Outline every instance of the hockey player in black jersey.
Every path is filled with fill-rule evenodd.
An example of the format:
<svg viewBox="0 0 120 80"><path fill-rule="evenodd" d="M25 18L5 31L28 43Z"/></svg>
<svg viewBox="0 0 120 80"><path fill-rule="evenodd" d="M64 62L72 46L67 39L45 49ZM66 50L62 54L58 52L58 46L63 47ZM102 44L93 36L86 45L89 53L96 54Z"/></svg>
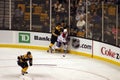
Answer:
<svg viewBox="0 0 120 80"><path fill-rule="evenodd" d="M55 28L54 32L52 32L51 38L51 42L49 46L49 50L47 50L47 52L51 52L52 54L53 49L52 48L55 43L56 42L58 37L61 33L61 28L62 30L61 25L59 22Z"/></svg>
<svg viewBox="0 0 120 80"><path fill-rule="evenodd" d="M33 58L31 52L29 51L28 50L27 54L21 55L16 58L18 59L17 64L23 69L21 71L22 75L29 73L27 71L29 65L31 66L32 66L32 62ZM29 62L29 64L27 63Z"/></svg>

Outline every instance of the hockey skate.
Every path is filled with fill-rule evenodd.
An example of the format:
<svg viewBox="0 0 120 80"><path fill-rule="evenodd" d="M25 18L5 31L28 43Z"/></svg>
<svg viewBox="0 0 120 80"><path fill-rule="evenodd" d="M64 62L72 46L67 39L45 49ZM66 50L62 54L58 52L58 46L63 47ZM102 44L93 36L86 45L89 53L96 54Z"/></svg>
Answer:
<svg viewBox="0 0 120 80"><path fill-rule="evenodd" d="M68 53L68 50L64 50L64 53Z"/></svg>
<svg viewBox="0 0 120 80"><path fill-rule="evenodd" d="M46 51L52 53L54 50L53 51L52 47L49 46L49 50Z"/></svg>
<svg viewBox="0 0 120 80"><path fill-rule="evenodd" d="M22 72L22 75L28 74L28 72Z"/></svg>

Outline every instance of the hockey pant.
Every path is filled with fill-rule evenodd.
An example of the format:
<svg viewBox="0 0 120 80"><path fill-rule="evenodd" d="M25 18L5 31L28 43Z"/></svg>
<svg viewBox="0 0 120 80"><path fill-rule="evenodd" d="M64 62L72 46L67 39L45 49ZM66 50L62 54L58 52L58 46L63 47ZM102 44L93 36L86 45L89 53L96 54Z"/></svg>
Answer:
<svg viewBox="0 0 120 80"><path fill-rule="evenodd" d="M28 63L27 62L23 62L17 61L18 64L21 68L22 66L22 68L21 72L24 73L27 71L28 67Z"/></svg>
<svg viewBox="0 0 120 80"><path fill-rule="evenodd" d="M67 43L63 42L59 42L57 41L56 45L56 49L60 49L61 45L63 48L63 50L67 50Z"/></svg>

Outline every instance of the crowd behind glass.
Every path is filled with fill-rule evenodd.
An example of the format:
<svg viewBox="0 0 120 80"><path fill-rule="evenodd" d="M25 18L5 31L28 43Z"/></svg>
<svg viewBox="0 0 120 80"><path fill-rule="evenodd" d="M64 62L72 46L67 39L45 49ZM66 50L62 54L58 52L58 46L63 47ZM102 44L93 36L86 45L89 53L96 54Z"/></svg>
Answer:
<svg viewBox="0 0 120 80"><path fill-rule="evenodd" d="M5 24L5 22L4 18L7 16L9 16L9 14L5 14L5 13L5 9L4 11L4 14L2 14L0 14L0 15L2 18L2 15L4 16L3 19L1 18L0 27L1 30L5 29L10 30L28 31L39 32L43 32L48 33L52 31L58 22L59 23L63 23L63 27L64 26L68 27L69 31L69 35L79 37L95 40L117 46L119 47L120 45L120 34L119 36L120 30L120 7L117 1L118 0L12 0L12 2L11 3L15 5L13 7L12 5L11 16L11 20L8 20L8 23L10 23L7 27ZM1 4L6 1L4 0L2 1L4 2L0 1ZM5 5L4 7L0 7L6 9ZM11 24L11 28L9 28L9 25ZM31 24L31 28L30 26Z"/></svg>

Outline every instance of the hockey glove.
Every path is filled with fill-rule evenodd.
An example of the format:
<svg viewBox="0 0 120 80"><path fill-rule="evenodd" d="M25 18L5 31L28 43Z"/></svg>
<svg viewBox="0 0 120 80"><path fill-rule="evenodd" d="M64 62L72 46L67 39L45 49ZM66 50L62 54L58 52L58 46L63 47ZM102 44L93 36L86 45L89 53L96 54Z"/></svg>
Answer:
<svg viewBox="0 0 120 80"><path fill-rule="evenodd" d="M32 66L32 63L30 63L30 66Z"/></svg>

